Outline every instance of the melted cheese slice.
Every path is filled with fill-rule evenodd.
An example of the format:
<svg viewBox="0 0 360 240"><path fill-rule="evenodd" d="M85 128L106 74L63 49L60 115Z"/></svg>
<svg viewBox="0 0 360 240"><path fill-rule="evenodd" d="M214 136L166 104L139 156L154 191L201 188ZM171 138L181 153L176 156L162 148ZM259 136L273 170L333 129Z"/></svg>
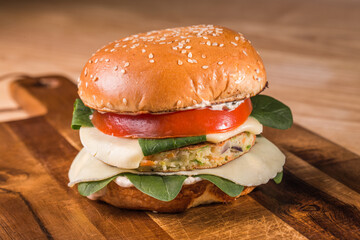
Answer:
<svg viewBox="0 0 360 240"><path fill-rule="evenodd" d="M91 155L110 165L120 168L129 169L134 169L138 168L140 163L144 156L137 139L123 138L111 136L103 133L94 127L80 127L80 138L83 145ZM231 131L223 133L209 134L206 137L208 142L217 143L228 139L244 131L250 132L256 134L260 134L262 131L262 126L256 119L249 117L241 126Z"/></svg>
<svg viewBox="0 0 360 240"><path fill-rule="evenodd" d="M110 135L105 134L100 131L94 127L80 127L80 138L83 145L86 149L88 153L97 158L108 164L121 168L128 169L134 169L138 168L140 163L144 156L141 148L139 144L137 139L115 137Z"/></svg>
<svg viewBox="0 0 360 240"><path fill-rule="evenodd" d="M262 124L258 123L260 122L254 118L250 117L248 117L248 119L241 125L237 128L233 130L224 133L208 134L206 135L206 139L208 142L217 143L224 141L230 138L243 132L249 132L257 135L263 132L263 128Z"/></svg>
<svg viewBox="0 0 360 240"><path fill-rule="evenodd" d="M89 154L85 148L81 150L74 160L70 168L69 175L69 186L72 186L77 183L82 182L103 180L121 173L128 172L137 174L176 175L181 175L192 176L202 174L209 174L218 176L227 179L244 186L255 186L266 183L270 179L274 178L278 172L281 172L285 161L285 156L278 148L264 137L258 137L255 144L249 152L234 160L220 167L214 168L189 171L171 172L167 173L159 172L153 172L149 173L117 168L106 164Z"/></svg>

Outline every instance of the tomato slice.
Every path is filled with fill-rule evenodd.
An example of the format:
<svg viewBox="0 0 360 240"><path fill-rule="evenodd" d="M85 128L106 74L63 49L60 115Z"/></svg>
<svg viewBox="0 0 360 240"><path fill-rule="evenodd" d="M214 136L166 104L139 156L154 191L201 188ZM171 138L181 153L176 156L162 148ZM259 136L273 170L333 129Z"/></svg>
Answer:
<svg viewBox="0 0 360 240"><path fill-rule="evenodd" d="M104 133L110 135L121 137L142 138L160 138L181 137L205 135L205 134L227 132L241 125L248 117L252 110L251 99L247 99L235 109L231 111L227 110L210 110L210 108L189 110L175 112L163 114L150 114L128 115L123 115L112 113L100 113L96 111L94 112L92 120L94 126Z"/></svg>

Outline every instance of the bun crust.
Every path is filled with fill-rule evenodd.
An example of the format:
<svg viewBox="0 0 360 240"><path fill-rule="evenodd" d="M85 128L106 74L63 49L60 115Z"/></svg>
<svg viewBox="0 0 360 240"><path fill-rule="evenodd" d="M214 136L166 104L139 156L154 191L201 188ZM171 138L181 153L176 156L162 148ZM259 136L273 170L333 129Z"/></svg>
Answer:
<svg viewBox="0 0 360 240"><path fill-rule="evenodd" d="M235 201L240 196L246 195L252 191L255 187L245 187L242 193L236 197L231 197L226 194L209 181L205 180L189 185L184 185L177 197L173 200L168 202L160 201L145 194L133 187L125 188L118 186L115 182L111 182L107 187L106 194L98 199L120 208L140 210L147 210L167 213L180 212L184 211L189 208L198 206L204 204L214 203L218 202L225 203L229 203Z"/></svg>
<svg viewBox="0 0 360 240"><path fill-rule="evenodd" d="M244 38L242 34L220 26L206 25L197 25L188 27L176 28L133 35L113 42L98 50L89 60L86 64L79 79L78 92L85 105L100 111L135 114L139 113L175 111L189 107L198 108L214 104L244 99L256 95L264 89L267 83L265 71L262 60L249 41Z"/></svg>

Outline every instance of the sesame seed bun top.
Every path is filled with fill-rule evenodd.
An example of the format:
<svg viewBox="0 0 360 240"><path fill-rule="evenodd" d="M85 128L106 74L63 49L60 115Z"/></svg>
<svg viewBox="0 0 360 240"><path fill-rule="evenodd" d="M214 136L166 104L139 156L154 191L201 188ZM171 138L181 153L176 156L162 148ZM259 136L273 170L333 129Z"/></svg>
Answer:
<svg viewBox="0 0 360 240"><path fill-rule="evenodd" d="M242 34L220 26L205 25L168 29L133 35L113 42L98 50L87 62L79 78L78 89L79 96L87 106L100 111L135 114L139 113L173 111L189 108L196 108L214 104L239 100L253 96L262 91L267 84L265 70L261 59L249 41L244 38Z"/></svg>

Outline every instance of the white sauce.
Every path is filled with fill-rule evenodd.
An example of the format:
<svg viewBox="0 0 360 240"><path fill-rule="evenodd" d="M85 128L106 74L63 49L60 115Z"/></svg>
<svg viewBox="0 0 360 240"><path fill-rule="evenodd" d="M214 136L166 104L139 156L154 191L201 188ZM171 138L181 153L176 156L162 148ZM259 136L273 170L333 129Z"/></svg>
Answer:
<svg viewBox="0 0 360 240"><path fill-rule="evenodd" d="M130 187L134 186L128 178L124 176L119 176L115 179L115 183L121 187L127 188Z"/></svg>
<svg viewBox="0 0 360 240"><path fill-rule="evenodd" d="M96 200L100 198L101 197L106 194L107 189L106 185L105 187L98 191L86 197L91 200Z"/></svg>
<svg viewBox="0 0 360 240"><path fill-rule="evenodd" d="M114 180L117 185L124 188L132 187L134 186L128 178L124 176L119 176ZM191 177L187 177L184 182L183 185L189 185L194 184L203 180L199 177L193 177L189 176Z"/></svg>
<svg viewBox="0 0 360 240"><path fill-rule="evenodd" d="M232 111L233 110L237 108L240 104L244 102L244 100L238 101L229 102L217 104L212 104L208 101L204 100L203 102L196 104L192 106L183 108L178 110L179 111L189 110L194 109L208 108L211 110L219 111L226 110Z"/></svg>
<svg viewBox="0 0 360 240"><path fill-rule="evenodd" d="M198 177L193 177L189 176L191 177L187 177L184 182L183 184L185 185L189 185L194 184L198 182L202 181L202 178Z"/></svg>

